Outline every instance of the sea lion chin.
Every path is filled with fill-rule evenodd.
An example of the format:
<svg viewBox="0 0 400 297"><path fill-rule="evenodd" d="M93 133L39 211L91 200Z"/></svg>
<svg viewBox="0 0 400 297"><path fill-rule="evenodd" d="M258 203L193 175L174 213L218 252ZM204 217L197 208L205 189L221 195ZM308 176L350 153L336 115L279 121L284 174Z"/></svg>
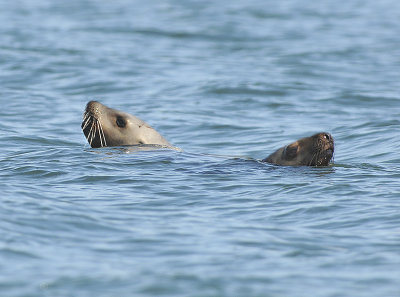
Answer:
<svg viewBox="0 0 400 297"><path fill-rule="evenodd" d="M172 147L170 143L159 134L158 132L145 122L138 118L130 114L114 109L108 107L96 101L91 101L87 103L84 113L81 128L91 147L96 148L110 146L120 146L146 144L151 144Z"/></svg>
<svg viewBox="0 0 400 297"><path fill-rule="evenodd" d="M334 154L334 140L330 133L322 132L309 137L302 138L293 143L290 144L279 149L261 161L278 165L291 166L328 166Z"/></svg>

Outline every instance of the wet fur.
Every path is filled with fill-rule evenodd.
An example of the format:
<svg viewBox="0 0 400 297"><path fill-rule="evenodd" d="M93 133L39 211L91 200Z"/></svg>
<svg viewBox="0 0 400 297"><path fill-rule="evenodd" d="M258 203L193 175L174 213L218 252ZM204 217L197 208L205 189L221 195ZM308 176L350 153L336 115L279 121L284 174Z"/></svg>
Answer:
<svg viewBox="0 0 400 297"><path fill-rule="evenodd" d="M110 146L137 145L142 144L151 144L172 147L168 141L161 136L158 132L145 122L138 118L130 114L110 108L96 101L90 101L86 106L81 127L91 147L96 148Z"/></svg>
<svg viewBox="0 0 400 297"><path fill-rule="evenodd" d="M293 143L279 149L261 161L278 165L295 166L328 166L333 157L334 149L334 142L333 138L329 133L321 132L309 137L303 138Z"/></svg>

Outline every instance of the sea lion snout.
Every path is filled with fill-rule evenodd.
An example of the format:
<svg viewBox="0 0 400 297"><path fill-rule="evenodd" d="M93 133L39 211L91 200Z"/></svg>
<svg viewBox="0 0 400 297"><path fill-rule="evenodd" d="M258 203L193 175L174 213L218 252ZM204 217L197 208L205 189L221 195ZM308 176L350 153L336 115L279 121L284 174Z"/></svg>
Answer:
<svg viewBox="0 0 400 297"><path fill-rule="evenodd" d="M323 137L326 143L325 142L324 148L327 153L332 153L333 155L334 149L334 140L331 134L327 133L323 133Z"/></svg>
<svg viewBox="0 0 400 297"><path fill-rule="evenodd" d="M94 117L99 118L101 114L101 112L100 108L102 105L100 102L96 101L89 101L86 106L85 111L84 113Z"/></svg>

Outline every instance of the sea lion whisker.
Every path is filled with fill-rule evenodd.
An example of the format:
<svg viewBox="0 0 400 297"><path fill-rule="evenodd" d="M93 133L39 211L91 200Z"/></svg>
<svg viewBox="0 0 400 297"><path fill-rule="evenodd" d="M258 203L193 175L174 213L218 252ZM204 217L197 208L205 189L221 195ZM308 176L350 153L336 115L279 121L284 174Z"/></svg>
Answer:
<svg viewBox="0 0 400 297"><path fill-rule="evenodd" d="M93 119L91 122L91 126L88 134L88 138L91 137L94 131L94 129L93 129L95 124L95 120Z"/></svg>
<svg viewBox="0 0 400 297"><path fill-rule="evenodd" d="M93 121L90 132L90 138L89 142L91 146L93 141L93 140L96 133L96 128L95 121Z"/></svg>
<svg viewBox="0 0 400 297"><path fill-rule="evenodd" d="M99 130L98 124L99 126L98 121L96 121L96 127L95 125L96 129L96 132L97 134L97 130L98 132ZM102 147L102 141L100 136L100 132L99 135L100 147Z"/></svg>
<svg viewBox="0 0 400 297"><path fill-rule="evenodd" d="M97 132L98 134L97 122L96 120L96 123L94 127L95 128L94 131L93 140L97 139L96 138Z"/></svg>
<svg viewBox="0 0 400 297"><path fill-rule="evenodd" d="M100 124L98 120L97 123L97 127L99 134L100 145L101 147L105 146L103 144L103 140L101 132Z"/></svg>
<svg viewBox="0 0 400 297"><path fill-rule="evenodd" d="M321 153L321 150L319 150L317 151L316 160L316 166L318 166L322 164L321 155L322 151Z"/></svg>
<svg viewBox="0 0 400 297"><path fill-rule="evenodd" d="M320 150L317 152L316 161L316 166L317 166L321 165L323 160L322 160L321 156L322 158L322 153Z"/></svg>
<svg viewBox="0 0 400 297"><path fill-rule="evenodd" d="M89 124L91 120L91 118L92 117L88 116L84 118L83 123L84 123L82 128L84 131Z"/></svg>
<svg viewBox="0 0 400 297"><path fill-rule="evenodd" d="M326 155L325 155L323 150L318 150L317 161L316 159L317 163L316 166L320 166L323 165L324 160L326 157Z"/></svg>
<svg viewBox="0 0 400 297"><path fill-rule="evenodd" d="M91 145L92 140L91 142L93 131L93 123L88 134L87 139L90 145Z"/></svg>
<svg viewBox="0 0 400 297"><path fill-rule="evenodd" d="M92 133L93 122L91 122L91 125L87 134L85 134L86 137L88 141L89 141L91 133Z"/></svg>
<svg viewBox="0 0 400 297"><path fill-rule="evenodd" d="M97 121L97 125L99 136L101 148L102 147L106 146L103 144L103 139L102 134L101 125L99 121Z"/></svg>
<svg viewBox="0 0 400 297"><path fill-rule="evenodd" d="M92 143L95 139L97 134L97 126L95 123L94 128L94 132L92 136Z"/></svg>
<svg viewBox="0 0 400 297"><path fill-rule="evenodd" d="M315 151L312 155L312 157L308 166L314 166L313 163L313 161L316 167L317 165L318 160L319 156L319 148L318 146L314 149Z"/></svg>
<svg viewBox="0 0 400 297"><path fill-rule="evenodd" d="M100 129L101 134L100 132L99 135L100 133L100 137L102 137L104 142L104 146L107 146L106 140L103 128L101 123L99 122L101 121L98 121Z"/></svg>
<svg viewBox="0 0 400 297"><path fill-rule="evenodd" d="M317 162L318 156L317 157L318 153L319 152L315 152L312 156L312 157L308 165L308 166L312 166L312 165L314 158Z"/></svg>
<svg viewBox="0 0 400 297"><path fill-rule="evenodd" d="M106 137L104 134L104 132L103 127L99 126L101 127L101 132L103 135L104 146L107 146L107 142Z"/></svg>
<svg viewBox="0 0 400 297"><path fill-rule="evenodd" d="M90 113L86 112L83 114L83 121L85 121L91 118L92 116Z"/></svg>

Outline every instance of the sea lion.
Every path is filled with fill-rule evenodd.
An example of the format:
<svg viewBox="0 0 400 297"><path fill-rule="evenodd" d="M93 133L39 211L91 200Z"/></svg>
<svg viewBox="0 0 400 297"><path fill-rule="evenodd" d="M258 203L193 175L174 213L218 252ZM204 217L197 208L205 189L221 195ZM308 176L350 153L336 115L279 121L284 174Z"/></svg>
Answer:
<svg viewBox="0 0 400 297"><path fill-rule="evenodd" d="M158 132L145 122L138 118L130 114L110 108L96 101L91 101L87 103L84 113L82 124L81 126L84 134L92 148L96 148L110 146L123 146L128 145L151 144L172 147L170 143L159 134Z"/></svg>
<svg viewBox="0 0 400 297"><path fill-rule="evenodd" d="M293 143L279 149L261 161L278 165L295 166L327 166L332 158L334 151L334 140L330 133L322 132L309 137L302 138Z"/></svg>

